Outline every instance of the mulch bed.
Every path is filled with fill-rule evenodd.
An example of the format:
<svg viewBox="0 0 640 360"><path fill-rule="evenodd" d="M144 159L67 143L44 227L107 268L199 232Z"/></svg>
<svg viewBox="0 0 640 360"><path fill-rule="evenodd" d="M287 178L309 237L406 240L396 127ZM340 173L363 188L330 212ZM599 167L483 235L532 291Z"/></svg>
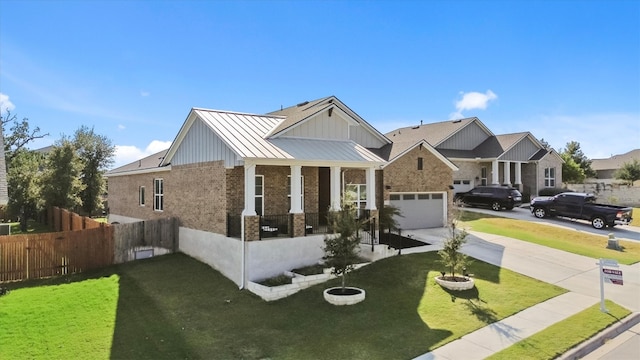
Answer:
<svg viewBox="0 0 640 360"><path fill-rule="evenodd" d="M393 248L397 249L401 249L422 246L431 244L424 242L420 241L410 238L391 233L380 234L380 243L385 244Z"/></svg>

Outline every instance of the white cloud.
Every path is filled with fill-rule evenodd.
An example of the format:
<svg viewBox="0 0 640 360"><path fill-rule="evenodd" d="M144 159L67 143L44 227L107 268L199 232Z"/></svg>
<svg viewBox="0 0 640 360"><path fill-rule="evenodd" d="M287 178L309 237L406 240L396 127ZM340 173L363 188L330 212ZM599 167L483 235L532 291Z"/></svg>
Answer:
<svg viewBox="0 0 640 360"><path fill-rule="evenodd" d="M166 149L171 145L171 141L166 141L154 140L143 150L135 146L125 145L115 145L115 160L113 166L115 168L125 165Z"/></svg>
<svg viewBox="0 0 640 360"><path fill-rule="evenodd" d="M465 93L461 91L462 98L455 103L456 112L450 114L450 118L453 119L460 118L464 117L461 111L476 109L486 109L490 101L497 99L498 96L493 92L488 89L486 93L472 92Z"/></svg>
<svg viewBox="0 0 640 360"><path fill-rule="evenodd" d="M140 93L141 96L143 97L147 97L151 94L147 91L142 90Z"/></svg>
<svg viewBox="0 0 640 360"><path fill-rule="evenodd" d="M125 125L120 124L119 124L117 128L119 129L117 130L123 130L127 128L124 126Z"/></svg>
<svg viewBox="0 0 640 360"><path fill-rule="evenodd" d="M9 96L2 93L0 93L0 112L3 112L7 110L11 111L15 109L15 105L9 100Z"/></svg>

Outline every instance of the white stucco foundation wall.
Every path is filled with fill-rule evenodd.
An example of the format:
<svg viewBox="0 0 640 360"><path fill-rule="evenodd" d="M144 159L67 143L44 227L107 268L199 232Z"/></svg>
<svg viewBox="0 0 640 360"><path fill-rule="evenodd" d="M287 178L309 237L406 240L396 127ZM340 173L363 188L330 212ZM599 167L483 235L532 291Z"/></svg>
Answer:
<svg viewBox="0 0 640 360"><path fill-rule="evenodd" d="M296 238L280 238L258 241L247 242L247 281L257 281L276 276L281 274L285 271L318 263L323 258L324 236L322 235L309 236Z"/></svg>
<svg viewBox="0 0 640 360"><path fill-rule="evenodd" d="M229 238L224 235L181 227L179 229L179 250L184 253L198 260L207 264L231 280L239 286L242 285L241 274L241 257L242 243L239 239Z"/></svg>

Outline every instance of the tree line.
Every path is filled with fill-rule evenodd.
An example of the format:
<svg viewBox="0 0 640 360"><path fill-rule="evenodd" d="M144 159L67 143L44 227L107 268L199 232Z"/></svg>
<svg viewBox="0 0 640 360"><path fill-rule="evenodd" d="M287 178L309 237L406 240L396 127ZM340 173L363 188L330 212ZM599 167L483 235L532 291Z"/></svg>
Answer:
<svg viewBox="0 0 640 360"><path fill-rule="evenodd" d="M101 214L103 210L103 199L106 194L106 181L103 174L114 161L115 149L110 139L105 136L95 133L94 129L83 125L70 136L63 135L48 151L36 151L28 149L27 145L33 141L48 136L48 133L42 133L39 127L31 128L27 118L18 119L17 115L7 110L5 115L0 117L4 146L9 200L7 207L8 215L12 218L19 218L22 231L27 231L27 220L36 219L42 211L52 206L58 206L88 216Z"/></svg>

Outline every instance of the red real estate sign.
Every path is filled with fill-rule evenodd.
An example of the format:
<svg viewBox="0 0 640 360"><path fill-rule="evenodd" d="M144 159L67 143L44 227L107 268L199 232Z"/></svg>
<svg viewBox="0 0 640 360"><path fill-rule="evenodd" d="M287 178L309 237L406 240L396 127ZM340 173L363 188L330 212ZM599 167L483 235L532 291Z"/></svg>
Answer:
<svg viewBox="0 0 640 360"><path fill-rule="evenodd" d="M602 275L605 281L605 282L617 285L623 285L623 274L621 270L617 270L605 268L601 268L603 273Z"/></svg>

